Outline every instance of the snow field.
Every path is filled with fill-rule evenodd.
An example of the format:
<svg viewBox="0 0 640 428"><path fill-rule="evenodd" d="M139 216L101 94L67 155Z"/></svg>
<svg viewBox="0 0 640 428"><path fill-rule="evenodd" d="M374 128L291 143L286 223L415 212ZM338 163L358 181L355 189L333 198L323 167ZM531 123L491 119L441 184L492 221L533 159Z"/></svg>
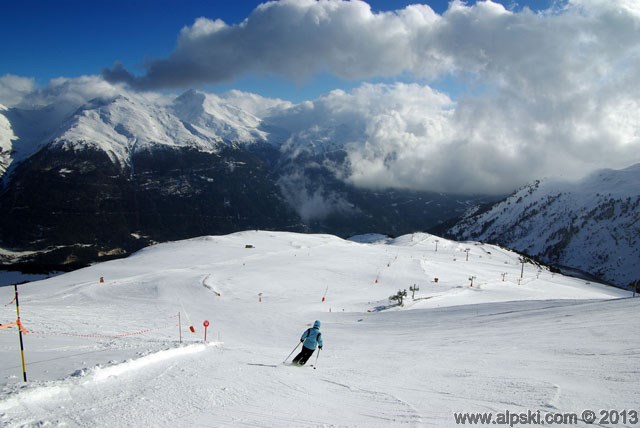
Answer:
<svg viewBox="0 0 640 428"><path fill-rule="evenodd" d="M452 412L545 410L580 413L584 408L634 408L640 400L639 382L640 328L633 321L639 305L623 291L554 274L527 263L519 285L521 265L516 254L493 246L449 241L422 233L375 243L358 243L327 235L305 235L277 232L243 232L225 236L207 237L153 246L122 260L113 261L20 287L22 321L32 333L25 335L28 384L22 384L16 329L0 330L0 424L8 426L210 426L319 427L455 426ZM322 320L325 346L319 355L317 368L281 365L303 331L316 319ZM420 288L414 302L409 291L404 307L390 306L389 296L416 283ZM1 306L0 323L15 320L14 306ZM12 286L0 288L0 304L12 300ZM203 320L210 320L207 345L203 344ZM177 312L181 315L183 343L179 344Z"/></svg>

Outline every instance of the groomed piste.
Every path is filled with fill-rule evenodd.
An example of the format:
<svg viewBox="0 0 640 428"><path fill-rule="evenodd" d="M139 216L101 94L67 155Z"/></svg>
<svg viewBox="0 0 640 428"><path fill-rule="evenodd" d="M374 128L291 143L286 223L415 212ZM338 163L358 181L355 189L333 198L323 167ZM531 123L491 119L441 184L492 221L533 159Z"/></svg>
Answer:
<svg viewBox="0 0 640 428"><path fill-rule="evenodd" d="M249 231L223 236L211 236L151 246L127 258L96 265L56 277L19 286L20 307L28 382L23 382L17 328L0 329L0 426L160 427L391 427L456 426L454 412L509 412L578 413L588 409L635 409L640 401L640 327L636 321L640 303L626 291L557 274L502 248L474 242L456 242L426 234L412 234L393 239L372 234L345 240L333 236L257 231ZM325 348L309 360L317 366L293 367L282 363L315 319L321 320ZM1 287L0 292L0 324L15 322L14 287ZM407 289L402 306L388 298ZM206 343L204 321L209 321Z"/></svg>

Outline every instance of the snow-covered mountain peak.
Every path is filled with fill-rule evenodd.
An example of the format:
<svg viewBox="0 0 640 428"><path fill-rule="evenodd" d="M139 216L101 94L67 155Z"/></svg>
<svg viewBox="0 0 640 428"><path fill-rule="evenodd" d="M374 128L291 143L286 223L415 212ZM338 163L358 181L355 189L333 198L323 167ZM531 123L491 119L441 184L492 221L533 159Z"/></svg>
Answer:
<svg viewBox="0 0 640 428"><path fill-rule="evenodd" d="M594 172L581 181L576 187L580 189L585 193L605 193L614 196L623 196L637 194L640 190L640 164L636 164L621 170L605 169Z"/></svg>
<svg viewBox="0 0 640 428"><path fill-rule="evenodd" d="M175 99L171 111L181 120L195 127L198 132L210 136L216 136L227 140L245 143L268 140L268 133L259 129L261 124L262 120L254 115L232 104L213 94L208 94L195 90L189 90Z"/></svg>
<svg viewBox="0 0 640 428"><path fill-rule="evenodd" d="M111 98L96 98L81 106L69 120L61 127L61 131L53 140L55 145L68 148L94 147L107 153L113 161L126 166L129 162L129 156L137 150L157 146L182 147L194 147L206 151L214 150L222 140L216 136L193 132L186 124L166 110L163 105L137 96L118 95Z"/></svg>
<svg viewBox="0 0 640 428"><path fill-rule="evenodd" d="M3 114L7 109L0 103L0 177L3 175L11 162L12 141L16 138L13 131L11 124Z"/></svg>
<svg viewBox="0 0 640 428"><path fill-rule="evenodd" d="M174 110L181 115L192 117L198 117L204 113L204 104L206 97L204 93L194 89L190 89L179 96L174 101Z"/></svg>
<svg viewBox="0 0 640 428"><path fill-rule="evenodd" d="M105 151L114 163L128 166L131 154L138 150L156 147L191 147L204 152L216 151L224 141L247 143L268 140L269 133L261 129L262 119L216 95L190 90L175 98L150 94L128 92L121 88L117 91L81 100L76 98L63 100L52 104L41 104L0 110L0 149L3 154L3 169L11 163L18 164L49 144L58 148L78 150L89 148ZM16 140L12 147L11 140Z"/></svg>

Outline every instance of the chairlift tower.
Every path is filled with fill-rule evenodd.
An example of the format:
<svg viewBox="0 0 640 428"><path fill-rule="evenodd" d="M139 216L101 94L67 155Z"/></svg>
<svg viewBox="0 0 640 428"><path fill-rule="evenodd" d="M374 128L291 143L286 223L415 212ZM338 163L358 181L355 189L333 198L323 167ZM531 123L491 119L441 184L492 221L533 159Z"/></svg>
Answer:
<svg viewBox="0 0 640 428"><path fill-rule="evenodd" d="M419 285L418 287L415 283L412 287L411 285L409 289L412 293L412 300L415 300L415 291L419 291Z"/></svg>

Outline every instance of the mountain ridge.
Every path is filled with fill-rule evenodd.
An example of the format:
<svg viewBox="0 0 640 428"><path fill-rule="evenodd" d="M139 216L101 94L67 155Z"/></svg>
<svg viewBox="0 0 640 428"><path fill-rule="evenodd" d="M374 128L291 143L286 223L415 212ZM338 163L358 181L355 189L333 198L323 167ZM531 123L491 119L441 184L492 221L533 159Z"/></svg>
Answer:
<svg viewBox="0 0 640 428"><path fill-rule="evenodd" d="M556 180L540 180L522 188L487 211L478 214L470 213L447 231L448 236L496 243L533 256L547 263L581 269L603 280L622 286L627 286L640 279L636 272L640 256L640 163L621 170L605 169L597 171L577 182L567 182Z"/></svg>
<svg viewBox="0 0 640 428"><path fill-rule="evenodd" d="M308 107L234 92L225 97L193 90L173 97L111 89L87 100L71 98L59 102L0 109L0 169L4 186L0 198L0 247L17 251L37 251L43 259L38 263L63 266L69 260L91 262L105 254L126 254L150 243L257 228L335 234L342 237L373 232L394 236L417 231L430 231L461 239L474 239L497 243L541 259L546 263L584 270L603 280L625 286L636 279L632 273L638 236L637 221L640 164L621 171L600 170L578 185L545 178L526 186L495 206L480 208L501 200L502 196L458 195L398 189L371 189L358 187L349 180L350 167L349 144L359 137L354 133L364 125L328 120L324 127L303 120ZM590 250L600 246L610 251ZM591 233L580 233L588 225ZM618 278L619 268L627 272ZM611 220L620 216L620 224Z"/></svg>
<svg viewBox="0 0 640 428"><path fill-rule="evenodd" d="M254 112L273 117L291 105L284 102L254 98L242 99L242 94L231 94L230 99L197 91L188 91L175 98L133 93L123 90L93 97L86 101L10 108L0 113L7 125L0 128L3 143L2 150L8 168L3 175L4 187L0 197L0 247L16 251L36 251L46 260L38 262L45 265L65 265L69 259L91 262L102 254L126 254L152 242L254 229L327 232L343 236L374 231L394 235L427 229L464 212L478 197L454 197L430 192L390 189L371 190L358 188L343 178L348 164L344 138L349 135L346 124L332 124L330 129L288 130L280 123L259 118ZM244 102L249 108L239 107Z"/></svg>

